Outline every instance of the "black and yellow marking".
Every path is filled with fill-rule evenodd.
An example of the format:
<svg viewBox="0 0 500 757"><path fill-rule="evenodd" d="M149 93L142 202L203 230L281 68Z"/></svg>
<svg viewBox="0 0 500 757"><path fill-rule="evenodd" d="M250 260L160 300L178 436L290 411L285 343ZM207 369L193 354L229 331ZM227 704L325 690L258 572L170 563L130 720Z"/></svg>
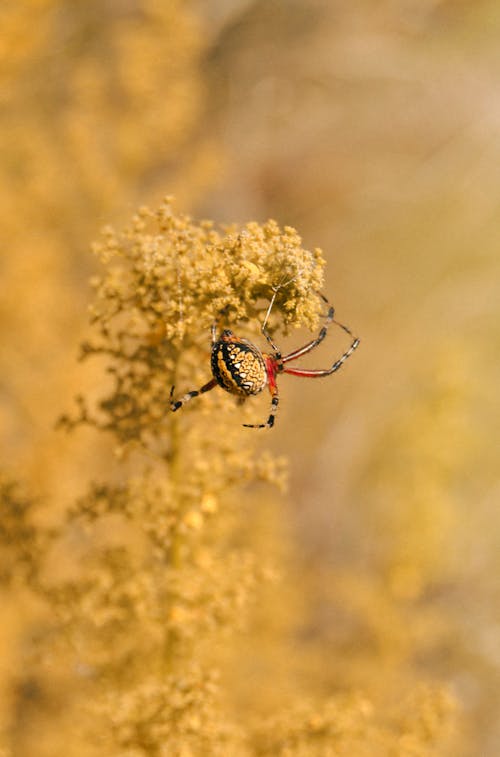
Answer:
<svg viewBox="0 0 500 757"><path fill-rule="evenodd" d="M248 340L234 337L231 332L225 331L220 339L213 344L211 360L212 373L218 384L224 389L230 393L242 396L249 396L257 394L263 390L267 382L266 366L261 352Z"/></svg>

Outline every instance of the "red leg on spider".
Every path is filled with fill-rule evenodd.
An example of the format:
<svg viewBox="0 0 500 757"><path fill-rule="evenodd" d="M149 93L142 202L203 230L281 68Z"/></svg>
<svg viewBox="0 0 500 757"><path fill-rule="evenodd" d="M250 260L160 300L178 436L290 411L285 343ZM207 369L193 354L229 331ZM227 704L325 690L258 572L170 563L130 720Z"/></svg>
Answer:
<svg viewBox="0 0 500 757"><path fill-rule="evenodd" d="M345 361L359 345L359 339L354 336L349 328L334 319L334 309L323 294L318 292L319 295L329 307L325 323L321 329L316 339L312 340L302 347L290 353L282 358L283 364L297 359L302 356L308 353L320 344L326 336L331 323L333 323L342 329L352 337L353 341L349 349L339 360L335 362L331 368L324 371L318 370L283 369L284 372L294 375L309 377L317 377L329 375L339 369Z"/></svg>
<svg viewBox="0 0 500 757"><path fill-rule="evenodd" d="M203 386L198 390L194 390L187 393L181 398L175 402L173 399L173 395L175 387L172 386L170 394L170 409L174 412L181 408L185 404L191 400L199 395L209 391L217 386L217 382L215 378Z"/></svg>
<svg viewBox="0 0 500 757"><path fill-rule="evenodd" d="M355 338L350 347L329 369L309 369L285 368L283 372L293 375L311 378L322 377L330 375L340 369L340 368L355 350L358 346L360 342L359 338Z"/></svg>
<svg viewBox="0 0 500 757"><path fill-rule="evenodd" d="M266 423L258 424L242 424L248 428L272 428L274 424L279 401L279 395L276 380L276 376L278 368L277 360L273 357L264 355L264 359L266 364L266 370L269 390L271 395L271 411Z"/></svg>
<svg viewBox="0 0 500 757"><path fill-rule="evenodd" d="M277 292L276 290L267 311L261 330L263 334L274 351L276 359L280 364L278 370L281 371L284 363L298 358L312 350L321 343L326 336L329 326L334 320L334 308L329 303L327 299L322 293L318 292L319 295L329 307L325 323L321 329L317 337L303 346L283 357L267 331L266 327ZM349 333L348 329L340 324L337 324Z"/></svg>

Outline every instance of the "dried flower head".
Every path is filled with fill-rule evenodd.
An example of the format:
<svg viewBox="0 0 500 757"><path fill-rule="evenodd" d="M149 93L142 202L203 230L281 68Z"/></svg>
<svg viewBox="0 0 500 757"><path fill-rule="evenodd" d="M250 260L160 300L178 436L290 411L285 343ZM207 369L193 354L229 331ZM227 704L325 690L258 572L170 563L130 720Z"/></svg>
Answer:
<svg viewBox="0 0 500 757"><path fill-rule="evenodd" d="M226 324L236 324L249 336L258 335L270 298L276 293L271 332L278 327L301 326L312 328L316 325L321 307L317 292L322 286L324 262L320 249L311 252L302 248L300 235L290 227L280 228L273 220L261 225L251 222L240 228L217 228L210 222L195 223L189 216L175 213L171 198L166 198L157 212L142 208L134 218L130 227L120 234L107 227L95 249L106 267L105 273L93 280L98 299L90 311L99 336L83 345L83 357L99 353L109 357L108 370L114 377L113 390L101 401L98 414L92 414L83 401L79 419L111 430L122 445L133 440L149 447L153 440L166 439L172 421L167 412L169 387L185 376L207 376L208 361L207 350L211 325L221 313Z"/></svg>

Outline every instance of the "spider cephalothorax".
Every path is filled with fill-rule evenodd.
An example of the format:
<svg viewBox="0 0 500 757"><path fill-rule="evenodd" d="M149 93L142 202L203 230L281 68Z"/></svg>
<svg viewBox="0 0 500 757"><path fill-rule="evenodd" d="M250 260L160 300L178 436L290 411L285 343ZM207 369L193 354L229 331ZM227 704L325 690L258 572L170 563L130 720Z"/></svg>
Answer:
<svg viewBox="0 0 500 757"><path fill-rule="evenodd" d="M177 401L173 400L174 386L170 394L170 409L175 412L191 399L218 386L231 393L243 398L260 393L267 384L272 398L270 414L265 424L242 424L247 427L256 428L273 427L279 399L276 377L281 373L311 378L328 376L337 371L359 345L359 339L353 336L348 328L334 320L334 309L323 295L319 294L329 307L325 322L317 337L303 346L284 356L280 352L272 340L266 328L268 319L276 296L276 291L270 304L261 330L273 350L271 354L265 353L249 341L234 335L232 331L225 329L217 338L217 321L212 325L212 342L211 365L213 378L198 390L190 391ZM285 364L308 353L322 342L331 323L335 323L353 338L351 347L327 369L309 369L287 368Z"/></svg>

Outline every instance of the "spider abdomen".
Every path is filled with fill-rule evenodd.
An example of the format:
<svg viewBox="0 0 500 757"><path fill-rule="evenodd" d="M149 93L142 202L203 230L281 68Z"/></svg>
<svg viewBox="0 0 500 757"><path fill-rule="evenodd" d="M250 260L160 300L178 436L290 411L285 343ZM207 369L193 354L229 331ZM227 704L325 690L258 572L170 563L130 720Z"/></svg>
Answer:
<svg viewBox="0 0 500 757"><path fill-rule="evenodd" d="M229 330L225 330L222 334L220 339L215 342L212 349L211 366L213 375L219 385L228 392L241 396L248 396L257 394L263 390L267 382L266 366L263 355L257 347L247 340L234 336Z"/></svg>

